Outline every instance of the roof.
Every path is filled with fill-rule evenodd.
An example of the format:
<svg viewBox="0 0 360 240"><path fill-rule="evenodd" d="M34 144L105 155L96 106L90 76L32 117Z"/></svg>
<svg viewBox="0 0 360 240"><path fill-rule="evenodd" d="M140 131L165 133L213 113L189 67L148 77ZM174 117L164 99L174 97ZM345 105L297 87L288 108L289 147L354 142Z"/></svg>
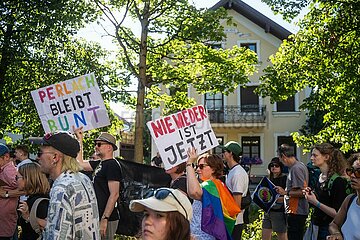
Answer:
<svg viewBox="0 0 360 240"><path fill-rule="evenodd" d="M280 25L264 15L240 0L220 0L219 2L209 9L215 10L221 7L223 7L226 9L232 9L234 10L259 26L264 29L266 33L269 33L273 35L281 40L288 38L288 36L292 34L292 33Z"/></svg>

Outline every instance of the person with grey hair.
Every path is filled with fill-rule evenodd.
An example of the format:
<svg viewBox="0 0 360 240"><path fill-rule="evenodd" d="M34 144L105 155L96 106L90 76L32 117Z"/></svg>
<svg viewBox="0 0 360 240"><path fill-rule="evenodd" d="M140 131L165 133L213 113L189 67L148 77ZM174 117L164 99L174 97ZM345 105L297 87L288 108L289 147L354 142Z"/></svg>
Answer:
<svg viewBox="0 0 360 240"><path fill-rule="evenodd" d="M76 158L80 149L79 142L71 135L65 132L49 133L42 138L40 149L37 156L41 171L49 176L54 181L50 193L49 209L48 210L46 227L43 235L43 239L100 239L99 226L99 217L95 191L91 182L88 177L78 171L82 170Z"/></svg>

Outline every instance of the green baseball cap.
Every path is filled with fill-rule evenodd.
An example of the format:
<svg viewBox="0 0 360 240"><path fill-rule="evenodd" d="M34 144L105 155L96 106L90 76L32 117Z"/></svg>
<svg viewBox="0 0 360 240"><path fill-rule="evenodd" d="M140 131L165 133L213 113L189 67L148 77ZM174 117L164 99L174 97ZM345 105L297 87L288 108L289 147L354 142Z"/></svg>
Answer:
<svg viewBox="0 0 360 240"><path fill-rule="evenodd" d="M220 146L221 148L225 150L233 153L234 155L239 156L240 156L242 152L242 148L241 148L240 144L234 141L229 141L229 142L222 146Z"/></svg>

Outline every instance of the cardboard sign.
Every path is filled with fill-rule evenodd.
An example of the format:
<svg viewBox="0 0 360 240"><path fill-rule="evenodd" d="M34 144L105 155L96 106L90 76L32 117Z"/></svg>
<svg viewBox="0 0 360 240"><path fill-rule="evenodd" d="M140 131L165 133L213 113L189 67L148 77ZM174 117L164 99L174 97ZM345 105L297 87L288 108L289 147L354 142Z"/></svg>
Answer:
<svg viewBox="0 0 360 240"><path fill-rule="evenodd" d="M153 121L149 121L147 125L158 149L166 170L171 168L187 160L187 150L192 147L196 148L199 154L203 153L219 145L218 141L211 127L209 119L204 107L199 105L159 119Z"/></svg>
<svg viewBox="0 0 360 240"><path fill-rule="evenodd" d="M72 131L72 126L78 127L83 126L84 130L85 131L109 125L110 123L106 108L97 83L94 74L90 72L90 74L85 75L58 83L32 91L31 94L34 101L43 127L45 132L64 131Z"/></svg>

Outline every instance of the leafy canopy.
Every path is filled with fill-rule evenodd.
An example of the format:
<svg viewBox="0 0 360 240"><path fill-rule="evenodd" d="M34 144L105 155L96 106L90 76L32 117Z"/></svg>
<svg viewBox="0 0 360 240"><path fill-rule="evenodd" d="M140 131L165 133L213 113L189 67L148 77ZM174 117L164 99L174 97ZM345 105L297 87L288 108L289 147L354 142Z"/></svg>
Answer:
<svg viewBox="0 0 360 240"><path fill-rule="evenodd" d="M357 96L360 90L360 73L359 69L360 55L360 6L357 1L345 0L341 1L316 1L311 6L310 11L300 24L300 31L282 44L278 52L271 59L273 66L266 69L266 73L258 90L262 95L271 97L272 101L280 101L309 86L313 91L300 108L308 110L310 115L314 115L320 112L323 117L323 128L316 132L311 132L306 135L294 134L295 140L301 145L308 147L318 142L329 142L341 144L341 149L345 151L360 149L360 122L358 115L360 108L360 101Z"/></svg>

